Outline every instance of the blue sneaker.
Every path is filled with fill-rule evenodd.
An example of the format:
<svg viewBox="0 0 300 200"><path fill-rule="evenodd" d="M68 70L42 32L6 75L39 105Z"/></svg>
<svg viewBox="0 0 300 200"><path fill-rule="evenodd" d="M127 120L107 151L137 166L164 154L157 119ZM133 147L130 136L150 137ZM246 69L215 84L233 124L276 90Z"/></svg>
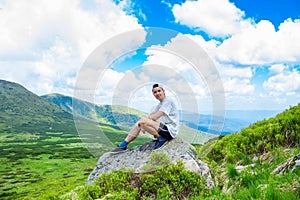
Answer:
<svg viewBox="0 0 300 200"><path fill-rule="evenodd" d="M128 150L126 145L124 148L123 146L123 148L119 146L118 146L113 150L112 149L111 153L119 153L126 152Z"/></svg>
<svg viewBox="0 0 300 200"><path fill-rule="evenodd" d="M160 140L162 141L158 140L156 140L155 139L154 144L152 148L152 150L156 150L162 147L167 141L168 140Z"/></svg>

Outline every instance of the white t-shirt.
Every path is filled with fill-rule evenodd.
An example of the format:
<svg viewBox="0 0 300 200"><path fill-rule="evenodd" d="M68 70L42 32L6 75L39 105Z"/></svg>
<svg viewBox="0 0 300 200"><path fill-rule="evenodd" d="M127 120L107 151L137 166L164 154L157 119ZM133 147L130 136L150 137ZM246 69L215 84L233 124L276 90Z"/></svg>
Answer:
<svg viewBox="0 0 300 200"><path fill-rule="evenodd" d="M160 117L160 121L165 125L166 125L169 131L171 136L174 138L178 132L179 126L179 114L176 106L172 99L171 99L167 97L155 107L153 112L155 112L160 111L164 113L164 115Z"/></svg>

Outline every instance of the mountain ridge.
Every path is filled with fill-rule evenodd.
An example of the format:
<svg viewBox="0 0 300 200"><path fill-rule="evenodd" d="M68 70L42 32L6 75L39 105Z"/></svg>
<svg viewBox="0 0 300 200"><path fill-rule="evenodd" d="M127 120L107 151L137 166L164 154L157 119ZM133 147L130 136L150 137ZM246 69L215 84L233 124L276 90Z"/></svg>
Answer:
<svg viewBox="0 0 300 200"><path fill-rule="evenodd" d="M64 119L73 120L74 114L100 123L110 124L114 126L119 126L120 129L129 130L140 117L148 115L145 112L124 106L114 105L115 106L95 104L81 100L77 100L69 96L57 93L48 94L39 96L31 92L21 85L16 83L0 80L0 102L6 102L1 104L0 111L0 129L13 131L12 125L14 125L14 121L11 117L22 116L24 119L24 123L18 124L18 128L27 126L32 127L32 122L41 120L44 124L55 123L55 121L64 121ZM257 121L275 116L278 111L269 111L257 110L253 111L249 110L241 111L227 110L224 121L219 121L216 123L223 123L223 129L220 134L224 135L237 132L244 128L249 126ZM208 126L210 125L212 116L207 114L186 113L183 111L182 123L191 128L204 132L208 132ZM13 93L13 89L20 92L16 95L20 98L7 98L8 92ZM73 109L74 100L76 104L76 113ZM49 103L43 102L38 98L38 96ZM53 105L58 106L55 108L49 108ZM27 105L20 108L18 105L23 105ZM41 102L43 106L38 107ZM256 115L258 119L254 120ZM198 122L194 121L199 118ZM7 124L11 124L8 127ZM29 93L23 92L28 91Z"/></svg>
<svg viewBox="0 0 300 200"><path fill-rule="evenodd" d="M10 82L4 80L0 80L0 103L1 101L0 110L0 131L5 132L23 132L36 130L36 127L39 127L39 131L45 131L54 130L59 131L66 126L72 130L76 130L72 122L73 118L71 114L63 110L59 107L41 98L21 85L16 83Z"/></svg>
<svg viewBox="0 0 300 200"><path fill-rule="evenodd" d="M115 126L119 126L122 129L128 130L137 122L139 118L147 116L147 114L141 111L131 108L125 106L117 105L105 105L95 104L82 100L77 99L72 97L57 93L53 93L51 94L43 95L40 97L58 106L67 112L74 115L83 117L92 120L96 122L111 124Z"/></svg>

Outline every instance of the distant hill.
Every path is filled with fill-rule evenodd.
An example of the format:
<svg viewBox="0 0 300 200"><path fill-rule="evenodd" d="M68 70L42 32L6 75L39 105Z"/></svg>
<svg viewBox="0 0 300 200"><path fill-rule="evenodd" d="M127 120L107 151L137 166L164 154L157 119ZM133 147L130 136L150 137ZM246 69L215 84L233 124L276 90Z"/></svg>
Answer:
<svg viewBox="0 0 300 200"><path fill-rule="evenodd" d="M75 129L73 118L74 111L73 104L76 103L76 109L75 114L98 123L111 124L114 128L126 130L129 130L138 119L143 116L148 115L141 111L123 106L99 105L95 105L91 103L79 100L75 100L71 97L60 94L52 94L44 95L40 97L18 84L2 80L0 80L0 131L9 132L17 132L37 130L49 130L54 129L58 131L63 129L65 130L67 126L73 130ZM225 118L223 130L222 129L221 135L237 132L259 120L268 118L275 115L277 111L227 111ZM182 123L189 127L206 133L211 122L211 115L201 114L198 123L194 122L194 118L199 116L199 114L187 114L183 112L184 117L183 118ZM189 119L193 117L193 121Z"/></svg>
<svg viewBox="0 0 300 200"><path fill-rule="evenodd" d="M71 97L60 94L54 93L56 94L49 94L40 96L50 102L55 104L64 110L72 114L74 114L73 102L76 104L76 114L80 115L84 117L98 122L112 124L110 125L115 125L122 129L129 130L140 117L148 115L147 113L131 108L125 106L117 105L95 105L89 102L84 101L75 99ZM183 111L183 118L182 123L189 127L206 133L211 122L211 115L202 115L190 113L188 114ZM252 122L236 118L225 118L222 134L227 134L239 131L241 129L250 125ZM195 118L199 118L198 124L193 123Z"/></svg>
<svg viewBox="0 0 300 200"><path fill-rule="evenodd" d="M49 94L41 96L41 97L57 105L66 111L71 113L75 113L85 118L106 124L109 124L120 130L127 130L131 129L138 119L144 116L147 116L147 113L131 108L125 106L117 105L95 105L91 103L84 101L60 94ZM183 121L180 126L180 131L178 136L192 143L197 144L202 144L208 140L217 136L198 129L194 128L193 124ZM74 103L76 107L76 111L74 111Z"/></svg>
<svg viewBox="0 0 300 200"><path fill-rule="evenodd" d="M0 80L0 131L3 132L39 132L48 131L75 130L73 119L72 115L62 109L56 105L46 100L31 92L22 86L16 83L10 82L4 80Z"/></svg>
<svg viewBox="0 0 300 200"><path fill-rule="evenodd" d="M223 128L221 132L222 135L239 132L241 129L245 128L258 121L266 119L273 117L277 114L281 112L280 111L274 110L227 110L225 115L223 119L217 117L214 119L216 119L215 123L223 124ZM182 111L183 120L182 121L183 123L192 128L202 131L207 132L211 123L212 119L212 115L204 114L202 114L190 113ZM214 133L214 130L211 130L212 133ZM194 119L198 119L198 124L197 121L197 120Z"/></svg>
<svg viewBox="0 0 300 200"><path fill-rule="evenodd" d="M55 93L57 94L51 94L40 96L44 99L50 102L55 104L64 110L70 113L70 114L74 114L79 115L85 118L96 121L96 122L105 123L117 126L122 129L129 130L142 116L146 116L147 114L141 111L131 108L125 106L117 105L95 105L89 102L84 101L76 99L71 97Z"/></svg>
<svg viewBox="0 0 300 200"><path fill-rule="evenodd" d="M60 94L50 94L39 97L39 96L31 92L19 84L1 80L0 83L0 131L4 133L18 133L22 132L33 133L41 133L42 135L46 132L71 132L77 135L78 131L75 127L73 115L74 113L85 120L84 125L88 130L88 127L94 127L92 131L99 130L97 124L103 127L110 127L116 132L124 130L127 131L131 128L140 117L148 115L147 113L131 108L125 106L113 105L115 106L105 105L97 105ZM215 136L199 131L198 133L192 126L191 128L182 124L181 127L180 136L193 143L202 143ZM117 137L115 134L109 134L108 137L113 140ZM76 110L74 110L74 103L76 106Z"/></svg>

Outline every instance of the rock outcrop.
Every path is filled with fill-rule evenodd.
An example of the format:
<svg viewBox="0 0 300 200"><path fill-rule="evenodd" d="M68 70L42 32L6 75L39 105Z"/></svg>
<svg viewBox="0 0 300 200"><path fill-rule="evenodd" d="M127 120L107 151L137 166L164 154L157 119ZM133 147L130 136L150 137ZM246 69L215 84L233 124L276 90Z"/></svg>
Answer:
<svg viewBox="0 0 300 200"><path fill-rule="evenodd" d="M148 172L145 167L149 164L149 160L154 152L157 153L163 153L168 156L170 161L175 164L180 160L184 165L185 169L189 170L201 175L207 179L207 187L210 188L214 187L214 183L210 174L210 170L206 164L198 159L198 155L194 147L180 138L175 138L167 143L162 147L154 151L152 149L153 141L148 142L142 145L136 146L125 152L121 153L113 153L109 152L102 155L99 159L94 169L91 173L88 178L87 184L91 184L95 180L96 180L101 173L109 172L115 170L129 169L135 173L141 173Z"/></svg>
<svg viewBox="0 0 300 200"><path fill-rule="evenodd" d="M299 154L294 157L289 159L285 162L279 165L273 170L273 174L281 174L286 171L293 171L295 168L300 166L300 154Z"/></svg>

